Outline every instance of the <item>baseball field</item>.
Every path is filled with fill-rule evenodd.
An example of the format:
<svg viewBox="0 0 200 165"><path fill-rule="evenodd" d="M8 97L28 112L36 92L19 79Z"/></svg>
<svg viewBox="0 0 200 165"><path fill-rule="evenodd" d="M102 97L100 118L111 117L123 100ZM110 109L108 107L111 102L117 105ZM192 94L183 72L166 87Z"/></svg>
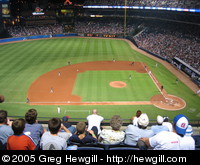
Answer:
<svg viewBox="0 0 200 165"><path fill-rule="evenodd" d="M93 38L61 38L57 39L50 39L26 41L0 45L0 94L5 97L5 102L0 104L0 109L4 109L8 111L9 116L23 116L28 109L33 108L37 109L40 117L61 117L68 114L71 118L85 118L91 111L94 108L98 109L100 115L108 119L115 114L121 115L125 119L131 118L139 108L143 112L147 113L152 120L156 119L157 115L169 116L171 119L176 115L181 113L195 120L200 118L200 98L188 87L179 79L178 84L176 81L177 77L164 66L160 63L132 49L129 43L124 40ZM61 114L56 113L59 105L61 109ZM29 103L26 103L28 97ZM165 87L162 90L161 86Z"/></svg>

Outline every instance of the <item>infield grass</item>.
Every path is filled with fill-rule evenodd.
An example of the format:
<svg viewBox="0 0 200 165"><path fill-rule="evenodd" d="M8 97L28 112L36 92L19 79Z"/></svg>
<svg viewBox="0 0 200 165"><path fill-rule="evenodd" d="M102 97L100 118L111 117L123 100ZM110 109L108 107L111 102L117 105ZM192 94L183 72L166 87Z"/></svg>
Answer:
<svg viewBox="0 0 200 165"><path fill-rule="evenodd" d="M200 98L180 81L179 84L175 84L176 77L163 66L159 63L133 50L127 42L118 40L108 39L84 38L63 38L59 39L55 39L28 41L3 45L0 45L0 95L5 95L5 102L0 105L0 109L4 109L8 111L9 116L24 116L25 112L30 108L37 108L40 117L63 117L65 110L74 110L74 112L69 112L68 115L75 118L85 118L89 113L77 113L81 110L90 110L94 108L97 108L100 114L109 119L112 115L116 114L120 115L124 118L130 118L139 109L147 113L151 119L156 119L157 115L169 116L171 119L177 114L182 113L186 115L191 119L200 119ZM127 105L121 106L115 105L111 106L107 105L89 106L61 106L61 114L57 114L56 106L49 106L45 105L35 106L31 106L25 103L28 89L32 82L44 73L67 65L69 60L72 64L90 61L101 61L110 60L114 59L124 61L138 61L146 63L158 80L165 88L168 93L182 98L186 101L187 105L182 111L169 111L161 110L151 105ZM91 71L78 75L78 79L77 82L88 76L88 79L84 79L84 85L80 84L74 90L74 92L80 94L84 100L105 100L109 99L114 100L119 99L132 100L130 99L138 100L149 99L150 95L154 95L153 92L157 93L157 89L155 89L155 85L151 86L147 85L148 80L143 81L144 76L141 81L143 82L142 84L139 80L140 74L134 73L138 78L137 82L132 81L130 83L128 79L129 72L122 72L124 71L108 73ZM108 81L121 80L127 81L130 90L123 90L122 93L108 86L107 88L103 87L103 83L108 84ZM89 92L88 87L92 86L93 90ZM154 67L156 63L158 63L158 68ZM90 83L90 79L92 80L92 84Z"/></svg>
<svg viewBox="0 0 200 165"><path fill-rule="evenodd" d="M140 73L133 71L86 71L88 72L80 73L78 75L73 92L73 94L78 95L82 97L82 101L86 102L91 101L149 101L152 96L156 94L159 94L159 91L147 73ZM127 86L123 88L113 88L108 84L113 81L121 81L126 82ZM129 75L133 75L131 79L129 79Z"/></svg>

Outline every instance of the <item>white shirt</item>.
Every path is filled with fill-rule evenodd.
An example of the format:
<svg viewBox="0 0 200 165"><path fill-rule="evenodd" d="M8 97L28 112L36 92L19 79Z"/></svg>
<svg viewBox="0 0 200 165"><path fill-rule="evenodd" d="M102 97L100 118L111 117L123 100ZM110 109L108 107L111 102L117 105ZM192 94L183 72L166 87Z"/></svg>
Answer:
<svg viewBox="0 0 200 165"><path fill-rule="evenodd" d="M163 132L161 132L154 136L150 138L149 137L150 146L154 148L154 150L180 150L180 136L173 132L161 131Z"/></svg>
<svg viewBox="0 0 200 165"><path fill-rule="evenodd" d="M103 117L96 114L91 114L93 115L89 115L87 118L88 124L88 130L91 130L93 126L96 126L98 130L98 135L101 131L100 126L101 122L105 119Z"/></svg>
<svg viewBox="0 0 200 165"><path fill-rule="evenodd" d="M138 117L135 116L133 120L133 124L134 126L138 126Z"/></svg>
<svg viewBox="0 0 200 165"><path fill-rule="evenodd" d="M60 107L57 107L57 113L61 114L60 113L61 111Z"/></svg>
<svg viewBox="0 0 200 165"><path fill-rule="evenodd" d="M162 126L163 124L163 126L167 126L170 133L171 132L173 131L173 127L171 123L169 122L163 122Z"/></svg>
<svg viewBox="0 0 200 165"><path fill-rule="evenodd" d="M124 141L125 136L125 132L121 131L116 131L107 129L103 129L99 136L103 139L102 140L101 143L108 144L116 144L121 142Z"/></svg>
<svg viewBox="0 0 200 165"><path fill-rule="evenodd" d="M185 137L180 137L180 149L183 150L195 150L195 143L194 139L190 136L183 136Z"/></svg>

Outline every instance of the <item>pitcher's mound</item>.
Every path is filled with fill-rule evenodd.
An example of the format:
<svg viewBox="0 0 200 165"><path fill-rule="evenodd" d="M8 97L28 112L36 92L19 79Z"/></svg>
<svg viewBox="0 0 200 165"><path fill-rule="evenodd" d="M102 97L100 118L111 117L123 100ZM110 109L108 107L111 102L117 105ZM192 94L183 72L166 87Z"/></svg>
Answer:
<svg viewBox="0 0 200 165"><path fill-rule="evenodd" d="M127 84L125 82L121 81L112 81L114 82L110 82L109 84L111 87L118 88L122 88L126 87Z"/></svg>

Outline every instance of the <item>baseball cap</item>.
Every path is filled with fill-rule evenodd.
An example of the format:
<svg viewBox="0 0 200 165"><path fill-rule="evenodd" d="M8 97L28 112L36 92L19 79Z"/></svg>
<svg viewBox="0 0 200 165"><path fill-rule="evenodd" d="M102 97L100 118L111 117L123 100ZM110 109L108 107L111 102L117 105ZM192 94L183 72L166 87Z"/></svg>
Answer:
<svg viewBox="0 0 200 165"><path fill-rule="evenodd" d="M185 136L191 136L193 134L193 130L191 125L188 125L188 128L186 130Z"/></svg>
<svg viewBox="0 0 200 165"><path fill-rule="evenodd" d="M175 116L174 121L175 129L178 134L185 135L187 127L188 127L188 122L189 124L188 119L188 118L182 114L178 114L180 115Z"/></svg>
<svg viewBox="0 0 200 165"><path fill-rule="evenodd" d="M71 117L67 116L64 116L62 119L62 121L67 122L65 121L69 121L67 120Z"/></svg>
<svg viewBox="0 0 200 165"><path fill-rule="evenodd" d="M138 119L138 123L140 126L144 126L144 127L148 126L149 122L149 119L146 113L142 113Z"/></svg>
<svg viewBox="0 0 200 165"><path fill-rule="evenodd" d="M162 116L158 115L157 118L157 122L158 124L162 124L164 120Z"/></svg>

